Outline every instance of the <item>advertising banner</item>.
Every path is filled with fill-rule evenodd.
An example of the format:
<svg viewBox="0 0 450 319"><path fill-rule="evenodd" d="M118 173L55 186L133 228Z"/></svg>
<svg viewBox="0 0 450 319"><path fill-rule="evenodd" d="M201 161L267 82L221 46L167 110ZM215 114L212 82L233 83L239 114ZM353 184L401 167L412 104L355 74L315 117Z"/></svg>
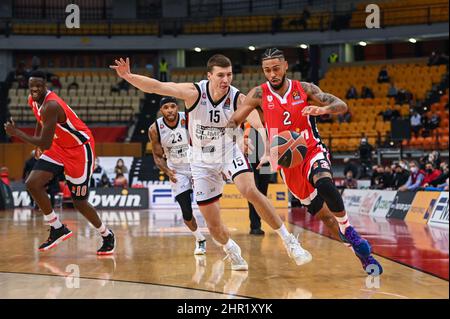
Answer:
<svg viewBox="0 0 450 319"><path fill-rule="evenodd" d="M381 217L385 218L395 197L397 192L395 191L379 191L373 190L373 192L377 194L375 201L371 208L370 215L374 217Z"/></svg>
<svg viewBox="0 0 450 319"><path fill-rule="evenodd" d="M431 215L428 221L428 224L438 226L449 227L449 193L447 192L442 192L437 200L437 201L434 207Z"/></svg>
<svg viewBox="0 0 450 319"><path fill-rule="evenodd" d="M397 193L394 199L386 216L388 218L394 218L403 220L407 214L410 209L412 203L416 194L415 192L405 191L403 192L397 192Z"/></svg>
<svg viewBox="0 0 450 319"><path fill-rule="evenodd" d="M427 224L429 217L430 217L436 202L439 197L440 192L425 192L421 191L416 193L416 195L411 205L411 207L406 216L405 220L408 221L415 222L423 224Z"/></svg>

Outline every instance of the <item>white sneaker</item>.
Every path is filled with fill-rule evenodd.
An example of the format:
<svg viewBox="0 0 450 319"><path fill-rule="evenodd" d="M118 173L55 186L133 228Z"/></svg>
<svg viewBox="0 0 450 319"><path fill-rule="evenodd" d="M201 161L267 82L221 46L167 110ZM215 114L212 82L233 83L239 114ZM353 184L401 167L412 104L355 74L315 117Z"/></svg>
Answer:
<svg viewBox="0 0 450 319"><path fill-rule="evenodd" d="M296 263L299 266L307 263L311 261L312 259L312 255L306 250L302 248L297 238L291 233L286 241L284 241L284 244L288 253L289 257L291 257Z"/></svg>
<svg viewBox="0 0 450 319"><path fill-rule="evenodd" d="M227 255L224 259L229 259L231 262L231 268L232 270L241 271L247 271L248 269L248 265L241 255L241 250L239 246L235 243L234 243L233 247L232 247L228 250L223 249Z"/></svg>
<svg viewBox="0 0 450 319"><path fill-rule="evenodd" d="M206 253L206 240L202 240L204 241L196 241L196 247L194 251L194 255L205 255Z"/></svg>

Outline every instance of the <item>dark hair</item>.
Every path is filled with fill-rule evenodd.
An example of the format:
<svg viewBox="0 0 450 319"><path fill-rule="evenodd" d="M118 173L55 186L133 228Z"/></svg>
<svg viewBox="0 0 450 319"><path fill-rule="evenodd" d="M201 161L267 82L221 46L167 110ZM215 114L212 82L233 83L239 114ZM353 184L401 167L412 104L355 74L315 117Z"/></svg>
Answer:
<svg viewBox="0 0 450 319"><path fill-rule="evenodd" d="M42 78L45 82L47 78L47 77L45 73L43 71L35 70L30 73L30 77L35 78Z"/></svg>
<svg viewBox="0 0 450 319"><path fill-rule="evenodd" d="M284 59L285 57L283 51L280 50L276 48L268 48L270 49L266 49L262 55L262 61L270 59L278 58L279 59Z"/></svg>
<svg viewBox="0 0 450 319"><path fill-rule="evenodd" d="M221 54L217 54L215 55L214 55L210 58L209 59L207 63L207 71L210 72L211 72L214 66L222 67L223 68L232 66L231 60L227 57Z"/></svg>
<svg viewBox="0 0 450 319"><path fill-rule="evenodd" d="M177 102L176 98L169 96L164 96L160 101L160 108L165 104L169 103L173 103L177 104Z"/></svg>

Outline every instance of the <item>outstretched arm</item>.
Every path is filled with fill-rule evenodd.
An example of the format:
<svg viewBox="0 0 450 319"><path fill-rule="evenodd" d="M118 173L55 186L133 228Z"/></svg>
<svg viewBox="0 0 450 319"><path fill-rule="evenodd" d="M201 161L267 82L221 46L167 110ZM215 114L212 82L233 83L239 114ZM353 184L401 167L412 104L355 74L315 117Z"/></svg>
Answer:
<svg viewBox="0 0 450 319"><path fill-rule="evenodd" d="M16 136L20 139L26 142L36 146L43 150L49 149L51 147L53 140L57 123L58 123L58 109L59 105L54 101L49 101L42 109L41 118L42 116L42 128L41 133L35 136L31 136L25 133L16 127L13 120L9 121L4 125L6 133L11 136Z"/></svg>
<svg viewBox="0 0 450 319"><path fill-rule="evenodd" d="M150 140L152 144L152 151L155 163L159 169L165 173L169 178L172 182L176 183L178 181L175 177L175 171L171 170L167 165L166 159L164 157L164 152L159 140L156 125L154 122L150 127L148 131L148 135Z"/></svg>
<svg viewBox="0 0 450 319"><path fill-rule="evenodd" d="M248 94L242 102L239 98L238 107L228 122L226 128L233 128L231 129L237 128L247 119L250 113L260 106L261 102L262 94L262 90L259 86L252 89Z"/></svg>
<svg viewBox="0 0 450 319"><path fill-rule="evenodd" d="M130 68L130 63L129 58L124 59L120 58L119 60L115 60L115 65L110 65L110 68L116 70L118 76L122 78L140 90L147 93L154 93L165 96L172 96L184 100L187 108L191 107L196 101L199 95L198 91L193 83L185 83L163 82L141 75L131 73Z"/></svg>
<svg viewBox="0 0 450 319"><path fill-rule="evenodd" d="M344 113L349 109L346 103L337 97L329 93L323 92L319 87L314 84L306 82L300 82L306 94L308 95L308 99L313 105L304 108L302 114L306 116L307 115L313 115L313 116L325 114L339 114Z"/></svg>

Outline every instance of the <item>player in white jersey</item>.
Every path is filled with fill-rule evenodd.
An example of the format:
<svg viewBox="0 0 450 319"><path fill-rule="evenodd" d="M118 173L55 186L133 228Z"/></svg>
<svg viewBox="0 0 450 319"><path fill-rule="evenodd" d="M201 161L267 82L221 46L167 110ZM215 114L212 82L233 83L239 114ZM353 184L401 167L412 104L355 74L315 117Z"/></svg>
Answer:
<svg viewBox="0 0 450 319"><path fill-rule="evenodd" d="M186 120L185 113L178 111L177 99L170 97L163 97L160 102L160 109L162 116L155 121L149 128L148 132L149 138L152 144L152 151L155 163L169 178L171 183L172 192L182 211L184 223L191 231L196 240L196 247L194 251L194 255L204 255L206 252L206 240L198 228L192 209L192 176L189 161L190 149L188 132L186 128Z"/></svg>
<svg viewBox="0 0 450 319"><path fill-rule="evenodd" d="M295 236L288 231L268 198L258 191L254 181L254 176L246 159L232 141L227 139L225 132L225 127L230 116L239 105L243 103L245 95L239 93L237 89L231 86L233 74L231 61L225 56L218 54L210 58L207 63L208 81L202 81L198 83L183 83L161 82L151 78L131 73L129 59L115 60L115 65L109 66L116 70L117 74L134 86L145 92L175 97L184 100L188 114L188 126L193 145L191 167L196 198L201 212L204 217L211 235L215 241L222 245L224 250L231 262L231 270L248 270L248 265L241 255L241 249L231 238L228 230L221 220L220 213L219 199L222 193L224 183L222 179L223 175L231 176L238 190L256 209L261 218L269 224L281 237L289 255L299 265L310 262L312 258L310 253L302 248ZM247 118L250 124L257 129L263 128L258 113L255 111ZM223 161L219 162L222 155Z"/></svg>

